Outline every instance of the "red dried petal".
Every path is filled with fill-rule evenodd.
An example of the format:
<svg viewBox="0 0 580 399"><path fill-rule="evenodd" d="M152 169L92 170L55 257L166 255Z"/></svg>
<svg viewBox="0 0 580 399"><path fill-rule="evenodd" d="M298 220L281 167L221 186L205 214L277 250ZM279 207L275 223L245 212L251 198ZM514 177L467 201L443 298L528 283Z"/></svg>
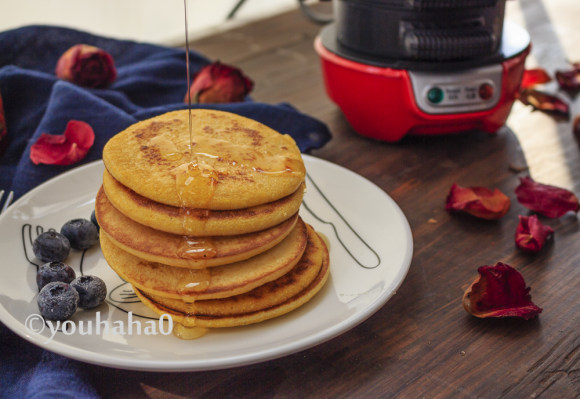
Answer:
<svg viewBox="0 0 580 399"><path fill-rule="evenodd" d="M580 91L580 65L574 64L572 70L562 71L556 71L555 75L557 80L560 87L565 90L571 92L575 92Z"/></svg>
<svg viewBox="0 0 580 399"><path fill-rule="evenodd" d="M548 74L543 68L536 68L534 69L526 69L524 72L521 84L521 88L526 89L524 88L529 88L539 84L549 83L552 79Z"/></svg>
<svg viewBox="0 0 580 399"><path fill-rule="evenodd" d="M108 52L96 47L84 44L78 44L68 49L59 59L56 66L55 73L58 78L69 81L81 86L93 88L104 88L109 86L115 81L117 74L113 58Z"/></svg>
<svg viewBox="0 0 580 399"><path fill-rule="evenodd" d="M204 67L200 71L195 77L183 101L188 102L188 95L191 95L192 102L203 103L226 103L243 101L246 96L253 88L253 83L250 79L246 77L240 69L224 64L218 61Z"/></svg>
<svg viewBox="0 0 580 399"><path fill-rule="evenodd" d="M515 242L517 247L527 252L537 253L543 248L549 236L550 236L555 232L552 228L541 223L536 215L526 216L519 215L519 223L516 229L515 238Z"/></svg>
<svg viewBox="0 0 580 399"><path fill-rule="evenodd" d="M70 165L83 159L93 145L95 136L92 127L88 124L81 121L71 120L68 123L64 133L61 135L54 135L43 133L31 147L30 156L31 161L35 164L64 165Z"/></svg>
<svg viewBox="0 0 580 399"><path fill-rule="evenodd" d="M531 210L547 217L554 218L560 217L569 212L578 212L580 205L578 199L575 194L568 190L554 186L535 182L531 177L520 178L520 184L515 191L518 200L522 205Z"/></svg>
<svg viewBox="0 0 580 399"><path fill-rule="evenodd" d="M492 190L485 187L470 187L466 188L453 184L447 197L446 202L446 210L451 211L459 211L468 213L479 218L490 220L498 219L504 216L508 211L510 207L510 199L498 189Z"/></svg>
<svg viewBox="0 0 580 399"><path fill-rule="evenodd" d="M5 149L7 145L7 132L6 123L3 104L1 93L0 94L0 155L3 155L2 154Z"/></svg>
<svg viewBox="0 0 580 399"><path fill-rule="evenodd" d="M534 110L539 110L553 115L559 117L563 117L567 119L570 117L569 105L555 96L532 89L521 89L518 97L521 102L534 108Z"/></svg>
<svg viewBox="0 0 580 399"><path fill-rule="evenodd" d="M574 133L576 137L580 139L580 115L578 115L574 118L573 125L573 133Z"/></svg>
<svg viewBox="0 0 580 399"><path fill-rule="evenodd" d="M530 290L526 285L522 275L517 270L506 264L499 262L494 266L482 266L478 268L479 275L471 285L465 292L463 298L463 306L467 312L479 318L498 317L519 317L527 320L533 318L543 311L531 301Z"/></svg>

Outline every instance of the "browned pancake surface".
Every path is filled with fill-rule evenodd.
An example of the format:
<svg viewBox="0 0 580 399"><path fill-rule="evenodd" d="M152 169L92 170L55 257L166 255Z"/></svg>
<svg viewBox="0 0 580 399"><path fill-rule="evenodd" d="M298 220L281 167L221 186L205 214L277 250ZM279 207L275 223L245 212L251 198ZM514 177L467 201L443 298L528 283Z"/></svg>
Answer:
<svg viewBox="0 0 580 399"><path fill-rule="evenodd" d="M148 261L161 263L172 266L190 268L200 268L211 267L233 263L250 258L271 248L283 240L290 232L298 219L298 213L287 220L276 226L258 232L239 235L208 237L195 237L171 234L142 225L127 217L112 206L102 187L97 194L95 205L96 216L101 228L118 247L136 256Z"/></svg>
<svg viewBox="0 0 580 399"><path fill-rule="evenodd" d="M188 110L173 111L135 124L111 138L103 148L103 160L107 169L120 183L143 196L163 204L179 207L219 210L240 209L272 202L295 192L305 179L305 168L300 152L293 139L287 135L283 135L256 121L228 112L200 109L191 111L193 129L190 137Z"/></svg>
<svg viewBox="0 0 580 399"><path fill-rule="evenodd" d="M109 238L106 232L102 233L100 238L103 255L112 269L123 279L139 288L158 296L177 299L181 302L201 299L220 298L236 295L243 293L278 278L290 270L300 259L306 247L308 235L305 225L300 219L290 234L280 243L269 250L249 259L231 264L204 269L188 269L169 266L153 262L149 262L134 256L116 246Z"/></svg>
<svg viewBox="0 0 580 399"><path fill-rule="evenodd" d="M288 273L276 280L256 288L250 292L232 297L222 299L198 301L191 303L159 297L135 288L135 291L144 304L159 314L170 314L175 322L188 326L213 327L230 327L255 323L283 315L301 306L310 300L323 286L328 279L329 271L329 260L327 248L324 243L309 226L309 237L308 246L300 262Z"/></svg>
<svg viewBox="0 0 580 399"><path fill-rule="evenodd" d="M199 236L214 236L243 234L263 230L281 223L291 217L299 210L304 193L305 187L303 183L293 194L273 202L243 209L214 211L201 209L184 208L165 205L155 202L140 195L119 183L105 170L103 177L103 188L111 204L126 216L139 223L155 229L175 234Z"/></svg>

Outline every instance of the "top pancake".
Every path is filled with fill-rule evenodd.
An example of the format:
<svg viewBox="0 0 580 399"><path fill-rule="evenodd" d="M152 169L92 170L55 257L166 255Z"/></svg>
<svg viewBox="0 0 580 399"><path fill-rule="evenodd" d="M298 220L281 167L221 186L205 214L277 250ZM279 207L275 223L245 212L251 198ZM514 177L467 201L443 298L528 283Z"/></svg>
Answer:
<svg viewBox="0 0 580 399"><path fill-rule="evenodd" d="M139 194L154 201L171 206L218 210L240 209L271 202L294 193L305 179L305 168L300 152L293 139L287 135L283 135L256 121L231 113L213 110L192 110L192 141L190 142L188 110L181 110L167 113L135 124L111 138L105 146L103 152L103 160L108 171L117 181Z"/></svg>

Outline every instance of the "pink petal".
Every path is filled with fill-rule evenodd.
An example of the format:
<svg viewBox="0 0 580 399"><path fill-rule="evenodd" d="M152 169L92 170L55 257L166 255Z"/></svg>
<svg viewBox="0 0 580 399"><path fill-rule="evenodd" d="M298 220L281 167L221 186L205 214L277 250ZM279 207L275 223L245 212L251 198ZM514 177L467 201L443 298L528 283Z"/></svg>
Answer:
<svg viewBox="0 0 580 399"><path fill-rule="evenodd" d="M447 197L446 202L446 210L451 211L459 211L468 213L476 217L489 220L498 219L504 216L508 211L510 207L510 199L498 189L492 190L485 187L463 187L453 184Z"/></svg>
<svg viewBox="0 0 580 399"><path fill-rule="evenodd" d="M562 216L568 212L578 212L580 205L577 197L571 191L558 187L535 182L532 178L528 177L520 178L520 184L515 191L518 201L524 206L529 209L550 218L557 218Z"/></svg>
<svg viewBox="0 0 580 399"><path fill-rule="evenodd" d="M497 317L519 317L527 320L536 316L543 311L531 301L530 290L526 285L522 275L517 270L506 264L499 262L494 266L482 266L478 268L479 275L464 294L463 300L463 304L466 311L475 316L480 318Z"/></svg>
<svg viewBox="0 0 580 399"><path fill-rule="evenodd" d="M30 156L31 161L35 164L62 165L71 165L83 159L87 154L94 142L94 131L90 125L81 121L71 120L68 123L64 133L61 135L54 135L43 133L31 147Z"/></svg>
<svg viewBox="0 0 580 399"><path fill-rule="evenodd" d="M569 105L557 97L537 90L528 88L520 91L518 98L524 104L532 106L535 110L539 110L543 112L551 114L557 117L562 117L568 119L570 115Z"/></svg>
<svg viewBox="0 0 580 399"><path fill-rule="evenodd" d="M536 215L526 216L519 215L519 223L516 229L515 242L517 247L527 252L537 253L543 248L547 240L554 232L552 228L541 223Z"/></svg>
<svg viewBox="0 0 580 399"><path fill-rule="evenodd" d="M523 76L521 86L523 89L532 87L539 84L543 84L551 81L552 79L543 68L536 68L534 69L526 69Z"/></svg>

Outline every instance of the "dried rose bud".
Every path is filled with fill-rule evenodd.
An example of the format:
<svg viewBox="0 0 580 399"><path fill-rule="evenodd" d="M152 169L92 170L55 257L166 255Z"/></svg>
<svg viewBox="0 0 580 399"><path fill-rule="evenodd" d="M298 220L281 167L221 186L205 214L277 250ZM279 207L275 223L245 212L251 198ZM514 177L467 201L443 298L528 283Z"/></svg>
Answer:
<svg viewBox="0 0 580 399"><path fill-rule="evenodd" d="M533 89L528 88L520 90L518 97L519 100L526 105L532 106L535 110L539 110L553 115L557 117L562 117L568 119L570 116L569 105L555 96Z"/></svg>
<svg viewBox="0 0 580 399"><path fill-rule="evenodd" d="M463 298L463 306L467 312L479 318L500 317L519 317L527 320L533 318L543 311L531 301L530 288L526 286L525 282L521 274L517 270L506 264L499 262L494 266L482 266L478 268L479 275L471 285L465 292Z"/></svg>
<svg viewBox="0 0 580 399"><path fill-rule="evenodd" d="M114 82L117 76L117 72L115 67L113 58L108 52L96 47L84 44L77 44L68 49L60 58L57 63L55 73L58 78L69 81L83 87L96 88L106 88Z"/></svg>
<svg viewBox="0 0 580 399"><path fill-rule="evenodd" d="M253 88L253 82L243 74L240 69L228 65L222 64L218 61L202 68L195 77L184 100L187 104L188 100L190 94L192 103L226 103L243 101L245 97Z"/></svg>
<svg viewBox="0 0 580 399"><path fill-rule="evenodd" d="M7 132L6 123L3 104L1 93L0 94L0 155L3 155L2 154L5 149L7 145Z"/></svg>
<svg viewBox="0 0 580 399"><path fill-rule="evenodd" d="M453 184L447 197L446 202L446 210L451 211L459 211L468 213L479 218L491 220L503 217L508 211L510 207L510 200L507 196L497 189L493 191L485 187L472 187L466 188Z"/></svg>
<svg viewBox="0 0 580 399"><path fill-rule="evenodd" d="M535 182L531 177L524 177L520 179L520 184L515 191L518 200L522 205L531 210L547 217L554 218L560 217L570 211L574 212L578 212L580 205L577 197L572 192L565 189L550 185Z"/></svg>
<svg viewBox="0 0 580 399"><path fill-rule="evenodd" d="M524 72L521 84L521 88L526 89L524 88L529 88L539 84L549 83L552 79L543 68L536 68L534 69L526 69Z"/></svg>
<svg viewBox="0 0 580 399"><path fill-rule="evenodd" d="M552 228L541 223L536 215L526 216L519 215L519 223L516 229L515 238L516 246L520 249L527 252L536 253L540 251L544 246L547 239L555 232Z"/></svg>
<svg viewBox="0 0 580 399"><path fill-rule="evenodd" d="M559 85L561 89L571 92L575 92L580 91L580 64L574 64L572 69L565 71L556 71L555 75Z"/></svg>
<svg viewBox="0 0 580 399"><path fill-rule="evenodd" d="M65 131L62 135L54 135L43 133L31 147L30 156L31 161L35 164L64 165L70 165L83 159L93 145L95 136L92 127L88 124L82 121L70 120L67 125Z"/></svg>

